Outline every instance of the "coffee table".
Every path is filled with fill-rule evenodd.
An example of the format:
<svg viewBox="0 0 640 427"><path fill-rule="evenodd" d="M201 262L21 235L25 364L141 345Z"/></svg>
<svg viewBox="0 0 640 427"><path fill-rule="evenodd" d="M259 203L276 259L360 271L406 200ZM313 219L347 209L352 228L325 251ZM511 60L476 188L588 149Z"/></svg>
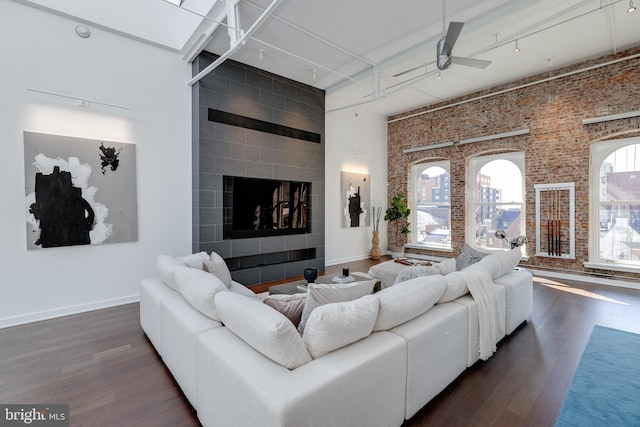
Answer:
<svg viewBox="0 0 640 427"><path fill-rule="evenodd" d="M292 282L269 287L269 295L280 294L288 294L303 293L307 292L306 288L307 282L303 279ZM315 283L322 284L332 284L335 275L321 275L315 281ZM350 275L356 280L349 283L352 283L366 281L371 279L364 275L364 273ZM379 290L380 282L378 281L374 287L374 292Z"/></svg>

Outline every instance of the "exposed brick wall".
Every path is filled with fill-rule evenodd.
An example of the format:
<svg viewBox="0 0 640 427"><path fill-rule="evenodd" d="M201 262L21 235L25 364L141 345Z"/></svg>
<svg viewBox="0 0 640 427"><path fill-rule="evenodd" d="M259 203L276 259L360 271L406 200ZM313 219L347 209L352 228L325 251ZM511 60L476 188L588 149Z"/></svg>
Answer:
<svg viewBox="0 0 640 427"><path fill-rule="evenodd" d="M450 159L451 181L451 236L454 255L458 254L465 241L467 199L466 177L470 159L476 156L514 151L525 151L526 233L529 240L525 250L530 257L529 265L565 271L588 272L582 265L588 260L589 190L590 147L594 142L640 135L640 118L630 118L583 126L582 120L586 118L619 113L640 109L640 57L477 100L475 98L616 59L640 53L640 46L619 54L588 61L548 73L513 82L446 102L401 114L389 118L388 132L389 198L398 193L407 191L411 167L426 160ZM575 182L576 194L575 238L576 260L535 256L535 184ZM461 139L502 133L530 128L530 134L489 141L459 145ZM453 146L406 154L402 150L452 141L457 141ZM416 252L441 256L452 256L438 251L409 249ZM472 101L436 111L431 111L441 106L454 104L464 100ZM430 110L430 112L397 121L392 120ZM639 274L625 274L638 279ZM392 242L395 236L388 236Z"/></svg>

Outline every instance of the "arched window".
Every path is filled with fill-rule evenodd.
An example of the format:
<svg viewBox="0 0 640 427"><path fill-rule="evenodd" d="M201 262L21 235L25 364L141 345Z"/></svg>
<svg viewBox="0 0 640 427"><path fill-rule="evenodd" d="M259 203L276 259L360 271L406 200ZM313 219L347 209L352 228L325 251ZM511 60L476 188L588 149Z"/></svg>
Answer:
<svg viewBox="0 0 640 427"><path fill-rule="evenodd" d="M450 187L449 160L443 160L423 163L413 166L413 193L411 210L411 243L423 246L442 248L451 248L450 229Z"/></svg>
<svg viewBox="0 0 640 427"><path fill-rule="evenodd" d="M626 264L632 267L640 267L640 138L629 139L597 143L592 146L591 194L590 253L589 257L592 262L622 265Z"/></svg>
<svg viewBox="0 0 640 427"><path fill-rule="evenodd" d="M469 245L485 249L504 249L510 247L506 241L495 237L495 231L499 229L505 230L508 239L525 234L524 165L524 153L518 152L495 155L481 156L471 159L469 170L469 212L468 231L466 239Z"/></svg>

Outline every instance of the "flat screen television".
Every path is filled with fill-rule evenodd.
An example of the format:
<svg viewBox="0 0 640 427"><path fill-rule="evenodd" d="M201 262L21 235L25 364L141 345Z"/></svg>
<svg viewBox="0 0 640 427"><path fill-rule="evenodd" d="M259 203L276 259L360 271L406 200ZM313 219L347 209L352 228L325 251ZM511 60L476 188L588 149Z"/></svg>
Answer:
<svg viewBox="0 0 640 427"><path fill-rule="evenodd" d="M224 229L223 238L228 239L273 236L292 234L301 234L310 232L310 199L311 183L307 182L224 176Z"/></svg>

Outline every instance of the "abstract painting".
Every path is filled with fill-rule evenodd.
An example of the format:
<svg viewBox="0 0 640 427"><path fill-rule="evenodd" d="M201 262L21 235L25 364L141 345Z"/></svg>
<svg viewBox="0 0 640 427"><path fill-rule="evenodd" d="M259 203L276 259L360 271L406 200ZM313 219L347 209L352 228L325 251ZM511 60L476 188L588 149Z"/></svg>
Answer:
<svg viewBox="0 0 640 427"><path fill-rule="evenodd" d="M362 227L369 226L370 222L370 216L367 208L370 204L370 182L368 174L355 173L342 171L341 176L342 219L342 227L346 228L353 227Z"/></svg>
<svg viewBox="0 0 640 427"><path fill-rule="evenodd" d="M26 217L27 249L33 249L68 246L136 241L138 232L137 221L136 152L133 144L29 132L24 132L25 183L26 201L25 205Z"/></svg>

